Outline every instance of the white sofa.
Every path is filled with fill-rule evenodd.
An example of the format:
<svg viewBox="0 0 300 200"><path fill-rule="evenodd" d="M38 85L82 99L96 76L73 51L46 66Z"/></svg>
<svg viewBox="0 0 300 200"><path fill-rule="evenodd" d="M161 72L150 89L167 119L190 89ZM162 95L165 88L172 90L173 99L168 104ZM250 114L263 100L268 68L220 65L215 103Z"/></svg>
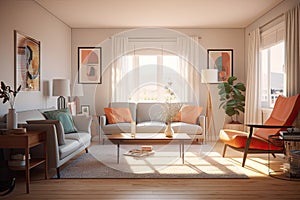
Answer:
<svg viewBox="0 0 300 200"><path fill-rule="evenodd" d="M47 132L48 163L49 168L56 168L57 174L57 178L60 178L59 168L68 161L76 155L84 150L88 153L88 148L91 143L91 124L92 118L84 115L76 116L72 116L74 124L78 132L65 134L62 127L61 123L54 120L46 120L45 116L42 113L46 110L29 110L25 111L17 112L18 126L27 128L27 130L46 130ZM33 152L34 155L38 154L43 151L37 150ZM30 121L30 124L26 123Z"/></svg>
<svg viewBox="0 0 300 200"><path fill-rule="evenodd" d="M111 102L107 107L116 108L129 108L133 119L136 123L136 133L163 133L166 127L166 123L162 118L160 114L165 107L165 103L140 103L118 102ZM181 122L172 122L171 125L175 133L179 132L183 132L189 134L193 140L202 141L202 143L205 138L206 132L206 117L202 114L198 116L197 124L192 124ZM100 133L99 140L104 142L107 136L114 133L131 132L131 123L123 123L109 124L106 116L103 114L100 118Z"/></svg>

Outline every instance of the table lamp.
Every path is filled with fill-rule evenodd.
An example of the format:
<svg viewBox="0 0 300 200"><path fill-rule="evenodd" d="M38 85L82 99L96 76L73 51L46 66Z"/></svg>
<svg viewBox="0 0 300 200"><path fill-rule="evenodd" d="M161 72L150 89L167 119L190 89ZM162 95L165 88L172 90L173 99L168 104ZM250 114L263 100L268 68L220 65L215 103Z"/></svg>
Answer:
<svg viewBox="0 0 300 200"><path fill-rule="evenodd" d="M70 83L68 79L53 79L53 85L52 90L53 88L53 92L52 96L59 96L57 100L57 108L59 109L66 108L66 101L64 97L65 96L70 96Z"/></svg>

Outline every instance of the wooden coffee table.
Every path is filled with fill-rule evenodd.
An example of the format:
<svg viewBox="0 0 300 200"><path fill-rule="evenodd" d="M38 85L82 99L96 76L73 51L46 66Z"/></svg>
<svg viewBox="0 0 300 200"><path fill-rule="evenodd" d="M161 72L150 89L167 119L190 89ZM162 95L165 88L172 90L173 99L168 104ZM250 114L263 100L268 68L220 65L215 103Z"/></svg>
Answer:
<svg viewBox="0 0 300 200"><path fill-rule="evenodd" d="M164 133L138 133L133 137L132 138L130 133L119 133L117 134L113 134L108 137L108 138L112 143L117 145L117 163L119 163L120 149L120 145L123 144L167 144L165 143L179 144L179 149L180 157L182 158L182 162L184 165L184 145L186 141L191 141L191 139L189 135L185 133L177 133L172 136L174 137L166 137Z"/></svg>

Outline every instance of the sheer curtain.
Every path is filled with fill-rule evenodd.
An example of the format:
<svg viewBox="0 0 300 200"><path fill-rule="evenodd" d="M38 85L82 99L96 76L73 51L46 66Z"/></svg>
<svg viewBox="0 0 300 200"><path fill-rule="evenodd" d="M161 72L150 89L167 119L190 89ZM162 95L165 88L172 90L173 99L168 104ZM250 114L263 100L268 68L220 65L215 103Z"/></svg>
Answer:
<svg viewBox="0 0 300 200"><path fill-rule="evenodd" d="M250 33L249 37L248 56L247 67L248 65L247 74L246 90L245 113L245 124L259 123L260 115L260 111L259 113L260 107L260 92L259 84L260 86L259 67L259 57L260 35L260 31L258 27L257 29L256 29Z"/></svg>
<svg viewBox="0 0 300 200"><path fill-rule="evenodd" d="M195 102L199 97L199 90L200 76L199 72L200 60L200 49L198 43L198 37L194 36L190 37L178 37L177 40L177 52L179 59L179 73L181 74L182 80L182 85L180 95L181 93L181 100L187 102Z"/></svg>
<svg viewBox="0 0 300 200"><path fill-rule="evenodd" d="M299 9L300 5L299 5L294 8L286 12L285 17L286 30L285 41L285 50L286 54L285 61L286 70L287 82L287 96L292 96L297 94L300 93L300 52L299 48L300 44L299 34L300 32L299 21Z"/></svg>
<svg viewBox="0 0 300 200"><path fill-rule="evenodd" d="M116 36L112 37L112 57L113 63L112 61L111 76L112 79L111 84L111 101L128 101L129 95L127 92L129 90L125 90L123 86L127 87L126 86L126 82L128 82L127 74L129 71L128 58L126 55L128 48L128 37L125 37Z"/></svg>

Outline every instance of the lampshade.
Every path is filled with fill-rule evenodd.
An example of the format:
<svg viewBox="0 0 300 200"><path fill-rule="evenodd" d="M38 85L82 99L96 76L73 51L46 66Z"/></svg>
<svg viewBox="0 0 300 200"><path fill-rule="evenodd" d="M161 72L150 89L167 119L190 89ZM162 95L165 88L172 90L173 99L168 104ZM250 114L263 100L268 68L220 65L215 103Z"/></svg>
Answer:
<svg viewBox="0 0 300 200"><path fill-rule="evenodd" d="M201 72L201 82L204 83L218 83L218 70L216 69L202 69Z"/></svg>
<svg viewBox="0 0 300 200"><path fill-rule="evenodd" d="M70 83L68 79L53 79L53 92L52 96L70 96Z"/></svg>
<svg viewBox="0 0 300 200"><path fill-rule="evenodd" d="M74 84L72 92L72 95L73 97L78 96L83 96L84 95L83 91L83 87L82 84Z"/></svg>

